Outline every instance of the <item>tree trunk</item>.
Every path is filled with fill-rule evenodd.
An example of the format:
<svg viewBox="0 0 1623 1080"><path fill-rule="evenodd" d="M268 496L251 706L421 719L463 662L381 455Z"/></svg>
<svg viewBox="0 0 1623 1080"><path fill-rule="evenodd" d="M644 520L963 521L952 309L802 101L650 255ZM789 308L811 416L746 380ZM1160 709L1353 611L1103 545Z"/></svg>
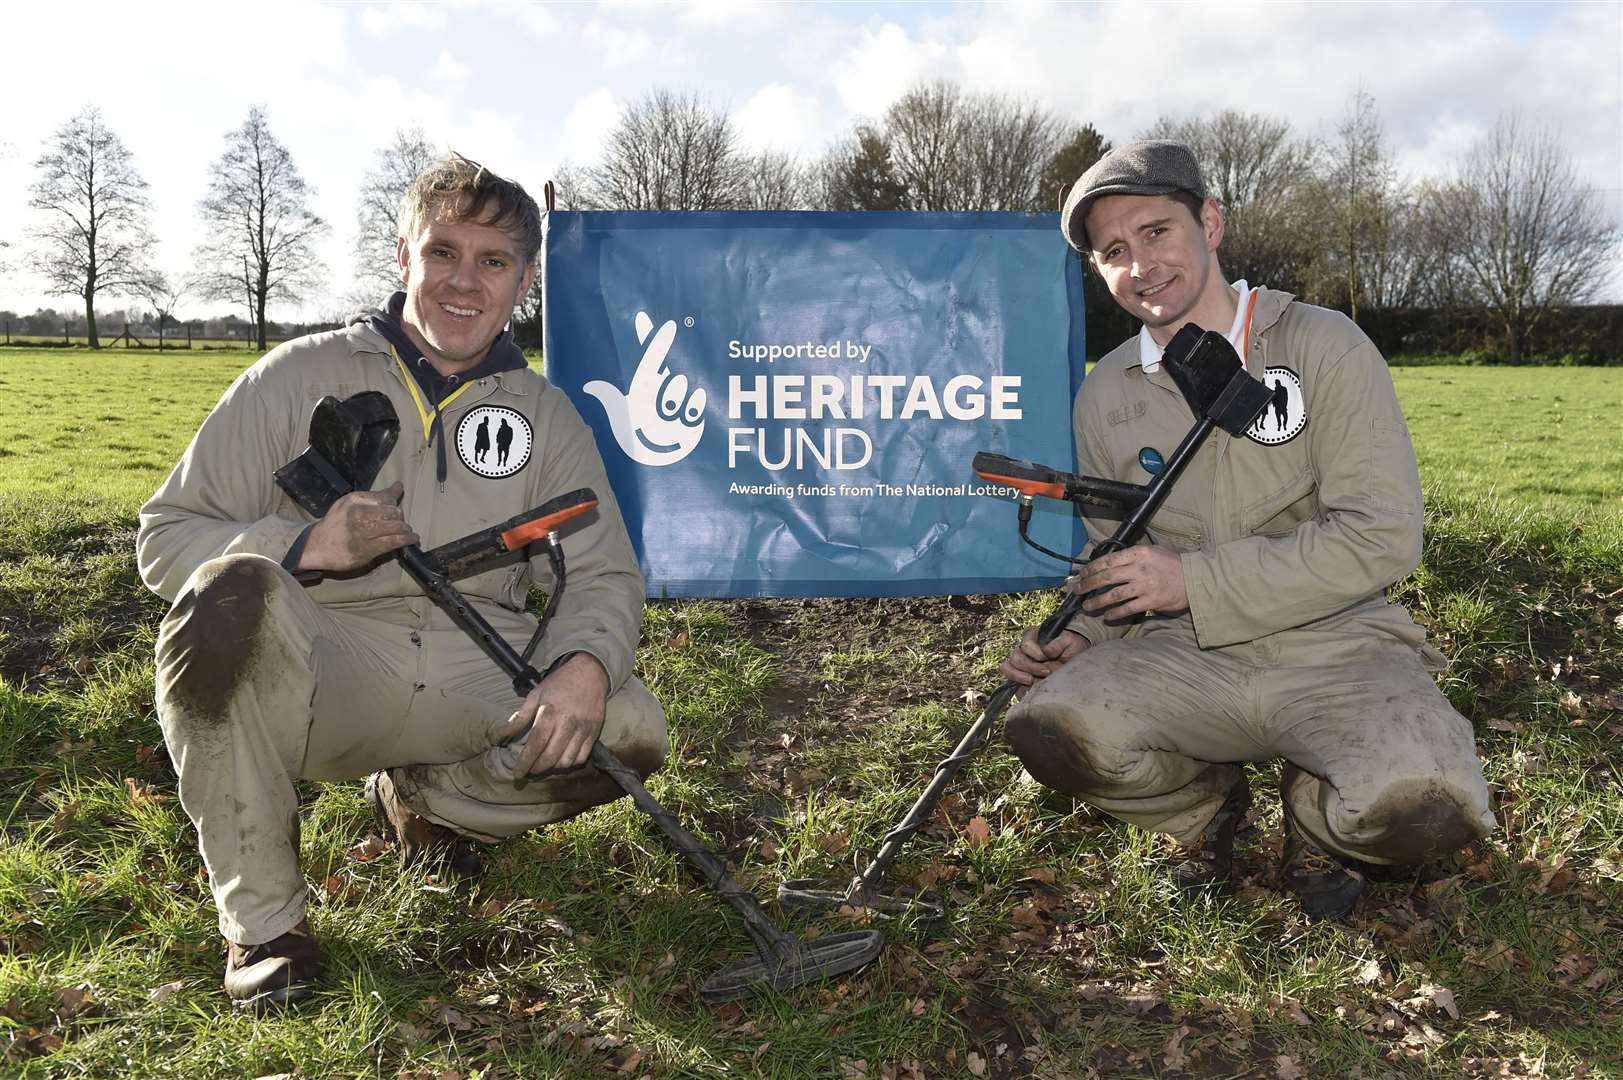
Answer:
<svg viewBox="0 0 1623 1080"><path fill-rule="evenodd" d="M94 293L87 293L85 297L86 309L88 344L93 349L100 349L98 332L93 303Z"/></svg>

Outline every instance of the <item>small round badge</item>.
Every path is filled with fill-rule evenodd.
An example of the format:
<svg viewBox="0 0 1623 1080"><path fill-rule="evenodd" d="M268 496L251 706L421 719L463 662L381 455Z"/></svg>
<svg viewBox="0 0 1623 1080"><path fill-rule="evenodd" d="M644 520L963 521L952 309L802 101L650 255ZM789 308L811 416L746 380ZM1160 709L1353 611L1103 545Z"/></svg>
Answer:
<svg viewBox="0 0 1623 1080"><path fill-rule="evenodd" d="M515 473L527 463L532 449L532 430L528 419L518 411L504 406L482 405L469 410L457 424L455 439L456 450L462 463L475 474L488 478L502 478Z"/></svg>
<svg viewBox="0 0 1623 1080"><path fill-rule="evenodd" d="M1138 453L1138 462L1144 470L1152 475L1159 475L1164 466L1164 460L1159 451L1152 447L1144 447Z"/></svg>
<svg viewBox="0 0 1623 1080"><path fill-rule="evenodd" d="M1272 446L1288 442L1302 431L1308 420L1301 380L1294 370L1282 366L1267 366L1261 380L1270 389L1270 399L1263 411L1246 432L1247 437L1256 442Z"/></svg>

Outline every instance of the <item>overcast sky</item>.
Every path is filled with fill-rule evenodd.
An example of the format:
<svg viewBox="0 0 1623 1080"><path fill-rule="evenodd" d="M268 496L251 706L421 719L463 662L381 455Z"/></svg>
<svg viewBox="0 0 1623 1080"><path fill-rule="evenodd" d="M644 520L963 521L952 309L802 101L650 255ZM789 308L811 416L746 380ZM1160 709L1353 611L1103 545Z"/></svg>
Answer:
<svg viewBox="0 0 1623 1080"><path fill-rule="evenodd" d="M1373 94L1399 167L1411 176L1440 175L1508 109L1556 130L1579 172L1623 219L1623 3L1396 3L751 4L727 2L532 5L511 0L405 4L79 4L54 1L8 7L0 90L0 237L11 272L0 278L0 308L71 307L73 297L47 297L26 274L31 167L51 133L88 102L99 106L149 182L160 267L182 275L201 236L196 207L225 136L258 103L316 193L316 209L332 226L324 251L335 295L349 286L357 188L374 155L398 127L419 123L430 137L516 178L536 192L559 163L592 161L623 104L656 87L699 91L730 110L747 145L815 156L860 117L875 117L919 79L945 77L966 87L1028 97L1121 143L1163 116L1207 115L1223 108L1278 115L1306 134L1331 135L1356 90ZM337 309L332 296L271 315L316 317ZM224 311L224 305L193 303L184 316ZM1615 266L1608 300L1623 299Z"/></svg>

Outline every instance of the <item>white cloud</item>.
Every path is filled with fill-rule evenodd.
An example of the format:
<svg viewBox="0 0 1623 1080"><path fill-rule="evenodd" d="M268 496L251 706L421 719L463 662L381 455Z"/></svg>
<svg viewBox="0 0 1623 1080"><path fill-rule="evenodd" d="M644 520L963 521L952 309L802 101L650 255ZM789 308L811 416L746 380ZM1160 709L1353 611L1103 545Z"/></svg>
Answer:
<svg viewBox="0 0 1623 1080"><path fill-rule="evenodd" d="M439 4L419 3L394 3L364 5L361 9L359 18L364 29L375 37L398 33L445 29L446 24L445 8Z"/></svg>
<svg viewBox="0 0 1623 1080"><path fill-rule="evenodd" d="M597 50L601 65L605 71L642 67L656 58L665 70L676 60L673 44L667 40L658 41L641 27L627 29L601 19L591 19L584 28L584 39Z"/></svg>
<svg viewBox="0 0 1623 1080"><path fill-rule="evenodd" d="M753 152L768 149L784 150L801 154L813 153L820 148L824 134L821 105L815 98L799 92L787 84L775 81L755 93L732 117L743 145Z"/></svg>
<svg viewBox="0 0 1623 1080"><path fill-rule="evenodd" d="M952 76L949 46L943 41L915 41L906 30L892 22L863 27L858 44L832 65L832 82L842 103L849 112L875 120L911 86L921 80Z"/></svg>
<svg viewBox="0 0 1623 1080"><path fill-rule="evenodd" d="M609 135L620 119L625 107L607 87L598 87L578 99L570 109L564 120L564 135L559 161L566 160L576 165L585 165L595 161L601 153Z"/></svg>
<svg viewBox="0 0 1623 1080"><path fill-rule="evenodd" d="M442 50L435 64L433 74L436 79L453 82L461 82L467 74L467 68L461 63L448 51Z"/></svg>

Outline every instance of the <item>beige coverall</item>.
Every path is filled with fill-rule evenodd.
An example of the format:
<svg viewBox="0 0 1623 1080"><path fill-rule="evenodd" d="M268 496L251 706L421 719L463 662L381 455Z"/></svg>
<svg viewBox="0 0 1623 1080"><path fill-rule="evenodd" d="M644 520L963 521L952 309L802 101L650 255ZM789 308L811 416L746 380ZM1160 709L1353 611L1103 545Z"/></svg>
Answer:
<svg viewBox="0 0 1623 1080"><path fill-rule="evenodd" d="M1005 736L1034 777L1136 825L1193 843L1246 762L1284 757L1283 790L1301 830L1326 850L1373 863L1413 863L1444 855L1494 827L1470 724L1440 694L1430 674L1447 664L1404 610L1386 600L1385 589L1419 564L1422 529L1421 493L1414 452L1384 359L1350 319L1259 288L1247 341L1247 370L1280 390L1256 429L1265 441L1215 432L1195 456L1150 524L1151 539L1181 554L1189 611L1117 625L1083 614L1070 625L1092 644L1041 682L1009 714ZM1107 355L1085 379L1073 412L1080 471L1137 484L1147 482L1146 447L1169 457L1194 420L1165 367L1145 373L1136 337ZM1107 537L1118 521L1090 512L1089 533Z"/></svg>
<svg viewBox="0 0 1623 1080"><path fill-rule="evenodd" d="M460 418L496 405L513 411L489 414L530 434L528 459L508 475L492 478L454 459L442 486L407 382L382 335L362 324L280 345L239 377L205 421L173 473L142 510L136 551L144 581L173 603L157 643L157 707L185 809L196 826L225 938L246 945L272 940L303 918L305 885L298 866L298 807L292 780L350 778L389 768L402 797L416 813L480 839L494 840L570 816L621 794L612 781L589 767L530 779L511 772L520 746L497 746L493 739L520 701L511 683L390 558L363 572L333 574L307 588L279 564L310 519L275 484L271 474L308 444L310 410L319 397L377 389L388 394L402 423L400 440L374 485L404 484L403 512L428 548L488 527L579 487L591 487L600 499L597 513L565 536L567 584L556 616L534 660L540 670L568 652L585 651L604 664L611 691L601 741L643 776L660 766L668 747L662 709L631 672L643 605L643 581L591 435L563 393L526 368L480 378L443 408L444 431L454 440ZM551 587L547 562L508 560L456 584L514 648L523 649L536 623L523 609L534 572Z"/></svg>

